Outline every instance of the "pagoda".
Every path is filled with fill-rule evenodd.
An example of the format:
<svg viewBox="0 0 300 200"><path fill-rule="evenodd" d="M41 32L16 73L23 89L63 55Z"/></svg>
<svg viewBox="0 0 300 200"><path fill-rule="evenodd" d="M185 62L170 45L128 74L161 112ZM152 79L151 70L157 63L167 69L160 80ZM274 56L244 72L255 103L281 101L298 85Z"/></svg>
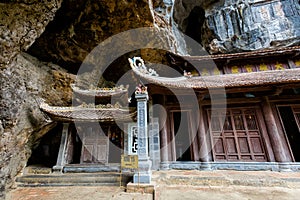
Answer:
<svg viewBox="0 0 300 200"><path fill-rule="evenodd" d="M120 86L112 88L100 88L96 87L88 89L84 89L71 84L76 99L81 99L81 102L72 107L51 106L43 102L39 105L41 110L54 121L63 124L61 139L56 165L52 167L54 171L65 172L86 172L109 171L119 171L119 167L120 158L124 148L124 136L123 125L127 122L135 120L136 116L136 111L132 109L123 108L121 103L117 102L113 105L109 103L112 97L127 97L128 87ZM94 103L90 102L94 99Z"/></svg>

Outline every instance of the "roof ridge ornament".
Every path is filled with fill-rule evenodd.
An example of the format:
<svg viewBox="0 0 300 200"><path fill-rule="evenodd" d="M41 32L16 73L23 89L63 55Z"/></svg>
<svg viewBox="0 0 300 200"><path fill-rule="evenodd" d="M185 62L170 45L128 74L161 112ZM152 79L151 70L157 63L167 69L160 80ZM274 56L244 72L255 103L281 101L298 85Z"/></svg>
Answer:
<svg viewBox="0 0 300 200"><path fill-rule="evenodd" d="M140 84L136 87L135 94L148 94L147 87L147 86Z"/></svg>
<svg viewBox="0 0 300 200"><path fill-rule="evenodd" d="M91 87L87 89L84 89L75 85L76 84L72 84L70 85L74 93L85 96L96 97L96 98L107 97L116 95L120 95L124 94L128 92L129 85L123 86L125 85L123 85L112 87Z"/></svg>
<svg viewBox="0 0 300 200"><path fill-rule="evenodd" d="M140 57L134 57L132 58L128 58L128 60L132 69L140 71L140 72L150 76L159 76L157 72L154 69L150 68L148 69L145 64L143 59Z"/></svg>

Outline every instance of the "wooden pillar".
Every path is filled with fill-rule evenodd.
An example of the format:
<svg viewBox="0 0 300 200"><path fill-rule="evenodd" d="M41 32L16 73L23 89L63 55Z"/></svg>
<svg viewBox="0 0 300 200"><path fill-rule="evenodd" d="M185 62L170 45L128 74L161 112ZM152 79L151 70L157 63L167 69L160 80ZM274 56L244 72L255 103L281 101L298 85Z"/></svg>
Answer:
<svg viewBox="0 0 300 200"><path fill-rule="evenodd" d="M292 162L292 158L289 151L284 134L281 129L278 123L275 119L268 97L264 97L263 103L262 104L264 116L269 136L272 147L273 145L273 150L275 158L277 162Z"/></svg>
<svg viewBox="0 0 300 200"><path fill-rule="evenodd" d="M168 143L167 126L167 111L164 106L165 104L165 99L163 95L162 94L161 98L157 99L158 102L156 103L160 104L159 111L158 109L159 117L160 134L161 138L161 161L164 162L168 161Z"/></svg>
<svg viewBox="0 0 300 200"><path fill-rule="evenodd" d="M167 125L167 121L168 115L167 110L165 107L165 96L162 95L162 98L159 98L158 102L161 106L159 108L159 124L160 128L161 144L161 169L167 169L169 168L168 164L169 158L169 150L168 152L169 145L168 138Z"/></svg>
<svg viewBox="0 0 300 200"><path fill-rule="evenodd" d="M169 120L168 123L169 125L170 123L170 125L169 129L170 133L168 136L168 145L169 143L168 148L169 146L168 151L168 152L170 156L169 162L170 161L175 161L177 160L175 139L174 121L174 112L168 112L169 115L167 119Z"/></svg>
<svg viewBox="0 0 300 200"><path fill-rule="evenodd" d="M195 161L199 161L199 149L197 132L197 127L199 127L199 113L196 113L192 111L190 117L193 117L188 120L190 120L191 128L191 140L193 140L189 143L191 143L191 147L193 150L193 160ZM195 109L196 111L199 109ZM195 119L197 120L194 120Z"/></svg>
<svg viewBox="0 0 300 200"><path fill-rule="evenodd" d="M65 164L69 164L73 162L74 152L74 140L76 136L72 134L74 133L72 132L70 132L67 136L67 146L65 152L66 157L65 158Z"/></svg>
<svg viewBox="0 0 300 200"><path fill-rule="evenodd" d="M203 110L201 106L200 108L199 121L198 135L199 145L199 153L200 161L203 162L209 162L210 160L209 152L210 152L208 148L211 145L208 145L209 141L209 131L206 131L205 127L204 118L207 115L205 115Z"/></svg>
<svg viewBox="0 0 300 200"><path fill-rule="evenodd" d="M60 146L58 155L57 160L57 162L55 166L53 166L53 171L56 172L63 172L63 168L66 163L66 151L67 147L68 133L69 123L63 123L63 128L62 133Z"/></svg>
<svg viewBox="0 0 300 200"><path fill-rule="evenodd" d="M160 121L159 121L161 129L160 131L161 141L161 162L167 162L169 160L168 155L168 142L167 129L165 123L166 125L166 120L162 120L160 117Z"/></svg>
<svg viewBox="0 0 300 200"><path fill-rule="evenodd" d="M160 169L168 169L168 162L169 158L168 153L168 144L167 125L167 111L164 105L165 105L165 96L163 95L154 95L153 98L155 106L154 105L155 110L153 111L155 116L159 119L159 126L160 132L159 130L160 138L160 158L161 160L160 165Z"/></svg>

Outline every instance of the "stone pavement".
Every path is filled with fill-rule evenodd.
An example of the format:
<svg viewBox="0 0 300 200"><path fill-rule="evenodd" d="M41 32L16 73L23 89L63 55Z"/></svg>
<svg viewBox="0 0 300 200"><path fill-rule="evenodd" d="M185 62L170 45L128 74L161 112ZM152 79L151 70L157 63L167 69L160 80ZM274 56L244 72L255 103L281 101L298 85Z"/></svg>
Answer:
<svg viewBox="0 0 300 200"><path fill-rule="evenodd" d="M32 187L18 188L10 192L6 196L6 200L134 200L132 199L139 200L151 200L153 199L151 194L129 193L124 192L124 190L116 186L72 186L68 187Z"/></svg>
<svg viewBox="0 0 300 200"><path fill-rule="evenodd" d="M220 170L216 171L180 170L171 170L169 171L161 171L153 173L153 179L156 184L156 199L167 200L180 200L184 199L191 200L197 199L222 200L230 200L234 199L241 200L264 200L268 199L289 200L296 200L300 199L300 172L283 172L261 171L224 171Z"/></svg>
<svg viewBox="0 0 300 200"><path fill-rule="evenodd" d="M168 186L159 189L160 194L157 199L166 200L197 200L201 199L206 200L300 200L300 189L294 189L278 187L264 187L242 186L229 186L225 187L223 186L219 187L213 186L215 187L201 186L203 187L196 186L198 187L192 186L182 186L180 187Z"/></svg>
<svg viewBox="0 0 300 200"><path fill-rule="evenodd" d="M94 199L133 200L151 200L155 198L157 200L180 200L184 199L191 200L195 199L230 200L234 199L243 200L263 200L268 199L293 200L300 199L300 172L294 172L249 171L248 172L234 171L202 171L192 170L188 171L180 170L172 170L168 171L159 171L153 172L153 182L155 185L155 194L129 193L124 192L124 189L114 186L82 186L60 187L20 187L11 191L7 195L7 200L86 200Z"/></svg>
<svg viewBox="0 0 300 200"><path fill-rule="evenodd" d="M275 187L300 188L300 172L286 172L264 171L245 171L223 170L210 171L188 170L170 170L168 171L159 171L153 172L153 176L152 179L159 185L180 185L203 186L245 186L268 187Z"/></svg>

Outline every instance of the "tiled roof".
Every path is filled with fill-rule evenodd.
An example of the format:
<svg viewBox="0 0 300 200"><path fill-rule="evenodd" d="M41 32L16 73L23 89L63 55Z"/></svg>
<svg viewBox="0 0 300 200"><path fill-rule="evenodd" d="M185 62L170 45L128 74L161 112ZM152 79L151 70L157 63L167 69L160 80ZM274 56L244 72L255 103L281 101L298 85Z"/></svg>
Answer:
<svg viewBox="0 0 300 200"><path fill-rule="evenodd" d="M74 93L77 94L84 96L91 97L99 98L104 97L110 97L115 95L119 95L127 93L127 88L121 87L109 88L105 88L87 89L82 89L78 87L73 84L71 84L71 88L72 88Z"/></svg>
<svg viewBox="0 0 300 200"><path fill-rule="evenodd" d="M129 109L113 108L100 108L72 107L67 107L49 106L49 105L45 103L41 103L39 108L51 118L56 121L95 121L106 122L120 120L125 121L130 119L136 116L136 112L130 112Z"/></svg>

